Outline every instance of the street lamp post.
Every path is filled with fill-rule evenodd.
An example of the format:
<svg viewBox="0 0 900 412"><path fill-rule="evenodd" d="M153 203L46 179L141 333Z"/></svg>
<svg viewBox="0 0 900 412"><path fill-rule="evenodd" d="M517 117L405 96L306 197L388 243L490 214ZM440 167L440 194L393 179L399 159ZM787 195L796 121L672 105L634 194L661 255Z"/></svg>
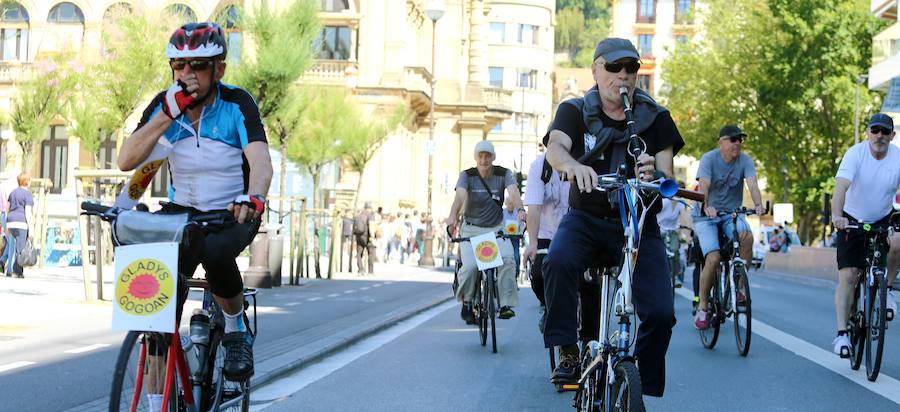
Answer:
<svg viewBox="0 0 900 412"><path fill-rule="evenodd" d="M861 84L867 80L868 76L869 75L864 74L857 76L856 83L856 97L855 106L854 129L855 143L858 143L860 141L859 130L859 118L860 112L859 104L860 94L859 90Z"/></svg>
<svg viewBox="0 0 900 412"><path fill-rule="evenodd" d="M432 22L432 42L430 96L429 128L428 155L427 196L427 215L425 219L426 229L424 234L423 245L424 250L418 264L421 266L434 266L433 249L433 211L432 207L433 199L433 162L435 146L434 137L435 88L436 78L435 74L436 28L436 23L443 15L445 11L445 7L442 0L430 0L425 8L425 13Z"/></svg>

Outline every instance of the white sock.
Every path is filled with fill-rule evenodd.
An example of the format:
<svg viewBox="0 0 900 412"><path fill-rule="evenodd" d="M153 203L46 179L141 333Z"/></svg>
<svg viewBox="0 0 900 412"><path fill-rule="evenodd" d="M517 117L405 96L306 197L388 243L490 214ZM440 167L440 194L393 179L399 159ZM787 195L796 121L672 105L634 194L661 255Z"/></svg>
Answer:
<svg viewBox="0 0 900 412"><path fill-rule="evenodd" d="M147 394L147 397L149 405L149 410L154 411L159 411L162 406L163 394Z"/></svg>
<svg viewBox="0 0 900 412"><path fill-rule="evenodd" d="M243 309L236 314L230 315L224 312L225 324L225 333L236 332L246 332L247 330L244 324L243 319Z"/></svg>

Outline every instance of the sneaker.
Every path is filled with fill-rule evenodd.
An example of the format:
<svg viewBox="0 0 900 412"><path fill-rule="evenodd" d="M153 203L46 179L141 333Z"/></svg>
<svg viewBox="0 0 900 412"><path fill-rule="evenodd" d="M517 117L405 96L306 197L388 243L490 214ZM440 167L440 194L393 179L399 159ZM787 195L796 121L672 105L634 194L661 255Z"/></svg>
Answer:
<svg viewBox="0 0 900 412"><path fill-rule="evenodd" d="M835 337L833 341L834 353L838 355L842 358L850 358L850 349L851 343L847 334L843 334Z"/></svg>
<svg viewBox="0 0 900 412"><path fill-rule="evenodd" d="M737 291L736 292L736 299L738 304L744 304L746 301L746 297L743 291L739 290Z"/></svg>
<svg viewBox="0 0 900 412"><path fill-rule="evenodd" d="M472 304L468 302L463 302L461 310L461 318L467 323L465 324L473 325L477 323L475 316L473 311Z"/></svg>
<svg viewBox="0 0 900 412"><path fill-rule="evenodd" d="M544 306L541 306L539 310L540 317L539 320L539 329L542 335L543 334L544 334L547 316L546 309Z"/></svg>
<svg viewBox="0 0 900 412"><path fill-rule="evenodd" d="M696 329L701 330L705 330L709 328L708 314L706 310L697 310L694 319L694 325Z"/></svg>
<svg viewBox="0 0 900 412"><path fill-rule="evenodd" d="M897 312L897 308L895 300L892 293L892 290L888 290L886 296L886 317L888 321L894 320L894 316Z"/></svg>
<svg viewBox="0 0 900 412"><path fill-rule="evenodd" d="M252 337L246 332L232 332L225 334L222 342L226 352L223 370L226 379L236 382L241 382L250 378L254 372L254 367L252 347Z"/></svg>
<svg viewBox="0 0 900 412"><path fill-rule="evenodd" d="M568 353L564 350L561 350L556 369L554 370L550 381L555 384L571 384L576 383L580 375L580 367L577 354L578 352L576 347L574 353Z"/></svg>
<svg viewBox="0 0 900 412"><path fill-rule="evenodd" d="M510 306L504 306L500 308L500 312L498 317L501 319L509 319L515 316L515 313Z"/></svg>

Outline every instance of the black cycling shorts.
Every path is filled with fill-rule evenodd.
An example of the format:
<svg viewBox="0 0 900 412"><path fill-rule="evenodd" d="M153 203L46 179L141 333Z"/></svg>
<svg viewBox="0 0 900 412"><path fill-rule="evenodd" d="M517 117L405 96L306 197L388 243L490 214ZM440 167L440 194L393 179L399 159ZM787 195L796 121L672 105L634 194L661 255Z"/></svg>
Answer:
<svg viewBox="0 0 900 412"><path fill-rule="evenodd" d="M837 262L839 270L846 268L857 268L862 269L866 267L866 260L867 246L865 240L866 235L864 231L858 230L840 230L836 239L835 245L837 252ZM886 224L890 218L890 214L872 224L877 225ZM844 212L843 216L850 219L852 225L857 223L855 219Z"/></svg>

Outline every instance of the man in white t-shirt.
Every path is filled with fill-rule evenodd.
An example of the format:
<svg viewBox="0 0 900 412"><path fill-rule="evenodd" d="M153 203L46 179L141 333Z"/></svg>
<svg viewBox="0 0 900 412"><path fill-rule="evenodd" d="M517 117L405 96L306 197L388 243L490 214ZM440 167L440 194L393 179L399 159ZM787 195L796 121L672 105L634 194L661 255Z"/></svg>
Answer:
<svg viewBox="0 0 900 412"><path fill-rule="evenodd" d="M864 233L844 230L850 223L884 223L890 218L894 197L900 185L900 149L890 143L895 135L893 120L885 114L879 113L872 117L866 131L867 139L851 147L843 157L835 179L836 183L832 203L832 221L836 229L841 230L836 240L837 260L839 271L839 283L835 293L835 302L838 332L833 342L834 352L842 357L850 357L850 342L846 330L855 287L865 266L866 247ZM892 287L900 260L900 234L894 234L890 240L890 251L888 255L887 296L887 318L892 318L897 309L892 293Z"/></svg>

